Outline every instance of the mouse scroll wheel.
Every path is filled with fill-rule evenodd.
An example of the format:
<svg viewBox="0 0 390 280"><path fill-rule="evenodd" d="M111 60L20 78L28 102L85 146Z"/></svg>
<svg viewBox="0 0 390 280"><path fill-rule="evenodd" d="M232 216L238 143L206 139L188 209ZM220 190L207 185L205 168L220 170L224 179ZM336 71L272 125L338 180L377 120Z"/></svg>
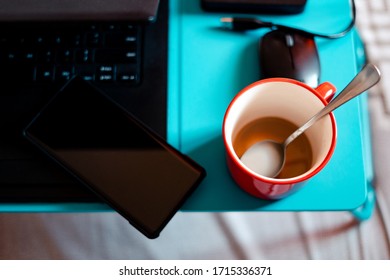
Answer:
<svg viewBox="0 0 390 280"><path fill-rule="evenodd" d="M286 42L286 45L289 47L293 47L294 45L294 39L292 35L290 34L286 34L285 38Z"/></svg>

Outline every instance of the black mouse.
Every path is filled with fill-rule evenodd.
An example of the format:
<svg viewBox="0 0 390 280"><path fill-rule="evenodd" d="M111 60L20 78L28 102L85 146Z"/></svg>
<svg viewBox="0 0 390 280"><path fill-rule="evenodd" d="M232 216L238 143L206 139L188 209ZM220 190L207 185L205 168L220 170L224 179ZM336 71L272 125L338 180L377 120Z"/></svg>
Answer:
<svg viewBox="0 0 390 280"><path fill-rule="evenodd" d="M282 77L295 79L305 83L312 87L317 87L319 83L320 73L320 62L317 47L313 37L292 32L280 30L274 30L267 33L261 38L259 45L259 57L261 78Z"/></svg>

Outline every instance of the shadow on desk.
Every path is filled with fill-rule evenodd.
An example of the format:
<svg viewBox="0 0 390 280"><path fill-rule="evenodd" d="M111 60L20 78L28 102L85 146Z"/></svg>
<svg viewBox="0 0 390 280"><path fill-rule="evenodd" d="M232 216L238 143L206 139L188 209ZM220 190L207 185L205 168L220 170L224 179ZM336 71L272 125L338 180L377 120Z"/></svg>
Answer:
<svg viewBox="0 0 390 280"><path fill-rule="evenodd" d="M270 201L259 199L250 195L241 189L233 180L229 173L225 159L225 152L222 137L217 137L207 142L206 142L190 152L189 151L189 156L193 158L201 164L206 169L207 173L206 179L203 182L189 199L182 209L183 211L194 209L206 211L252 211L266 206L273 203L277 203L277 201ZM215 165L215 161L208 160L210 157L217 158L220 164Z"/></svg>

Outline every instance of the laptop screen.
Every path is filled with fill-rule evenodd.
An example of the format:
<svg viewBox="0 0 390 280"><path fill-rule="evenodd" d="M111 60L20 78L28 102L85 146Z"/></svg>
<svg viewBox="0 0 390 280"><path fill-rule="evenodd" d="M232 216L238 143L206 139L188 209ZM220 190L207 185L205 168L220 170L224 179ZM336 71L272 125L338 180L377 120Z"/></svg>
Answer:
<svg viewBox="0 0 390 280"><path fill-rule="evenodd" d="M159 0L38 0L34 1L28 0L0 0L0 21L56 21L89 20L115 20L138 21L153 21L156 16Z"/></svg>

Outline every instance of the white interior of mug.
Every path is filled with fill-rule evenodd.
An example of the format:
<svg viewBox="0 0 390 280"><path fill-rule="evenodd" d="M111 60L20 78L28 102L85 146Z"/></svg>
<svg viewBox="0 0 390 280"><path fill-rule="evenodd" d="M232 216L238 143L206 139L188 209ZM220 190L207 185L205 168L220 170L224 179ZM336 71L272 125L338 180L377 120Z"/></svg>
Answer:
<svg viewBox="0 0 390 280"><path fill-rule="evenodd" d="M290 121L299 127L303 124L324 107L323 102L313 93L309 90L297 84L281 81L272 81L255 85L239 95L230 106L225 119L224 131L228 148L237 159L239 160L233 148L233 140L241 129L247 124L256 119L267 117L279 117ZM303 177L311 173L320 166L325 159L331 148L333 135L332 123L329 114L320 120L305 132L311 145L313 156L313 165L308 171L301 175L293 178ZM243 164L243 168L247 169L247 172L254 173ZM277 180L291 180L290 179L274 179Z"/></svg>

